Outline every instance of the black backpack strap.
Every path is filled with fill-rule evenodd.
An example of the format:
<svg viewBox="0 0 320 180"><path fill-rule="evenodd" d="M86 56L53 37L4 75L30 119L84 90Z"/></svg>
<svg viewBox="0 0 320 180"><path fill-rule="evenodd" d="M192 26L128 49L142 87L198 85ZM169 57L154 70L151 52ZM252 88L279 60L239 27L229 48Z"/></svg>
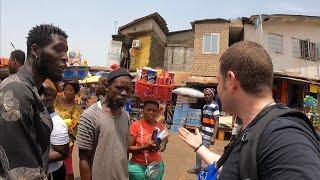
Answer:
<svg viewBox="0 0 320 180"><path fill-rule="evenodd" d="M219 159L216 164L218 169L221 167L228 158L232 151L235 144L235 140L233 140L229 142L228 145L227 144L224 148L224 152L223 154Z"/></svg>
<svg viewBox="0 0 320 180"><path fill-rule="evenodd" d="M289 117L287 116L297 117L304 120L304 126L313 131L313 132L319 142L319 137L312 126L310 121L303 112L286 107L280 104L276 104L269 107L264 110L253 120L255 124L250 131L246 132L242 135L242 143L240 160L239 164L240 174L241 179L246 180L258 180L257 159L257 153L258 147L260 140L262 134L265 129L275 117Z"/></svg>

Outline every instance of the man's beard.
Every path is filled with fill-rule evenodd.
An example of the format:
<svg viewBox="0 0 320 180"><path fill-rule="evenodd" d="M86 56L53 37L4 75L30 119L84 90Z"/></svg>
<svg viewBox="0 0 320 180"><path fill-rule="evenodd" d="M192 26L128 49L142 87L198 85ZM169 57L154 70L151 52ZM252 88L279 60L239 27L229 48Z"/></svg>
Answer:
<svg viewBox="0 0 320 180"><path fill-rule="evenodd" d="M112 96L111 98L107 92L107 95L105 96L105 100L108 104L109 107L117 108L121 108L124 107L125 103L123 103L115 99L112 99Z"/></svg>
<svg viewBox="0 0 320 180"><path fill-rule="evenodd" d="M63 76L62 75L60 76L55 75L54 72L50 72L49 68L48 67L47 62L45 58L44 51L44 49L42 49L39 56L38 60L39 66L39 72L40 76L45 77L49 79L53 82L55 83L60 82L63 80Z"/></svg>

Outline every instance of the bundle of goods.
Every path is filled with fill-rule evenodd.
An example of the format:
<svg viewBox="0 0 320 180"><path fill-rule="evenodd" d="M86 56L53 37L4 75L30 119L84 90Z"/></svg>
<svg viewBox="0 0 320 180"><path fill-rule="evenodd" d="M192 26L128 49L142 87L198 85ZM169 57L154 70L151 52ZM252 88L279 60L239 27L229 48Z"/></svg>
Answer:
<svg viewBox="0 0 320 180"><path fill-rule="evenodd" d="M195 109L189 108L187 116L186 122L185 124L189 126L200 127L201 123L200 124L201 117L201 113L202 115L201 109Z"/></svg>
<svg viewBox="0 0 320 180"><path fill-rule="evenodd" d="M2 57L1 59L0 57L0 66L8 66L9 64L9 59L7 58Z"/></svg>
<svg viewBox="0 0 320 180"><path fill-rule="evenodd" d="M305 111L310 118L311 121L314 127L316 128L320 126L320 118L318 112L318 100L311 96L307 95L306 96L304 99L304 107Z"/></svg>
<svg viewBox="0 0 320 180"><path fill-rule="evenodd" d="M70 52L69 50L68 56L68 60L67 64L73 66L80 66L82 64L81 59L81 54L79 50L71 50Z"/></svg>
<svg viewBox="0 0 320 180"><path fill-rule="evenodd" d="M0 79L3 79L9 76L9 67L8 69L9 59L7 58L1 57L0 60Z"/></svg>
<svg viewBox="0 0 320 180"><path fill-rule="evenodd" d="M87 66L70 66L66 68L63 75L65 81L66 80L81 80L85 78L86 77L89 70L89 67Z"/></svg>
<svg viewBox="0 0 320 180"><path fill-rule="evenodd" d="M202 114L201 109L196 109L190 108L190 104L195 103L197 102L195 98L191 98L187 96L178 95L174 112L173 119L173 123L170 130L174 133L177 133L179 128L184 126L185 125L189 126L198 127L200 126L201 114Z"/></svg>
<svg viewBox="0 0 320 180"><path fill-rule="evenodd" d="M167 138L169 135L167 131L166 130L162 130L162 132L159 128L155 128L152 134L152 135L151 139L156 142L156 144L160 146L161 145L165 145L163 144L164 142L163 140Z"/></svg>
<svg viewBox="0 0 320 180"><path fill-rule="evenodd" d="M174 73L170 72L166 72L162 70L157 70L149 68L144 68L140 71L139 69L137 72L137 76L135 88L135 95L143 100L151 99L152 100L160 100L166 102L166 101L170 101L172 96L172 89L174 81Z"/></svg>

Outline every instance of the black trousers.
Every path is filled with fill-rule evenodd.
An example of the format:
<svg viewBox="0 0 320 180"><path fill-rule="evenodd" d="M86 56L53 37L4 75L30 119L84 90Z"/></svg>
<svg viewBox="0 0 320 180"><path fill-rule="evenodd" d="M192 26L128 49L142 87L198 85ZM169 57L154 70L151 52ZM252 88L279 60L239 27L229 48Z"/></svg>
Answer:
<svg viewBox="0 0 320 180"><path fill-rule="evenodd" d="M64 180L66 175L66 172L64 164L56 171L52 172L49 176L49 180Z"/></svg>

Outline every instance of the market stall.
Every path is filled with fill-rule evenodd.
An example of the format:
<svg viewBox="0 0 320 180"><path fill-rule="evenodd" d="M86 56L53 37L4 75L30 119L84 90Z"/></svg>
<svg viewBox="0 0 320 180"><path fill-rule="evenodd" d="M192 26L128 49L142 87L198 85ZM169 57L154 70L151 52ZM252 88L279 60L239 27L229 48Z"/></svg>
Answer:
<svg viewBox="0 0 320 180"><path fill-rule="evenodd" d="M304 99L304 110L306 114L309 118L311 120L312 124L315 128L315 129L319 128L320 124L320 117L318 111L318 100L313 97L309 95L306 95Z"/></svg>
<svg viewBox="0 0 320 180"><path fill-rule="evenodd" d="M9 76L9 71L8 67L9 63L9 58L7 58L1 57L0 60L0 79L2 80Z"/></svg>

